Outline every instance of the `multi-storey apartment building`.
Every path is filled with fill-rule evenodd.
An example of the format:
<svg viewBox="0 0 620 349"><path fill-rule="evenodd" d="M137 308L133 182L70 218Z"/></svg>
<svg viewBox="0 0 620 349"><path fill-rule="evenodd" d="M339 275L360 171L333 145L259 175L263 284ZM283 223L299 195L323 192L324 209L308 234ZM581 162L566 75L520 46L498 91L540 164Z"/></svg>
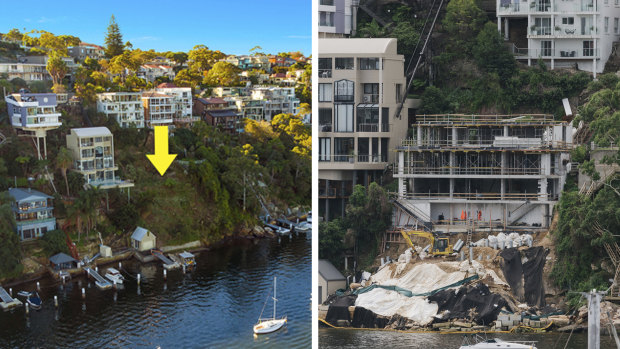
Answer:
<svg viewBox="0 0 620 349"><path fill-rule="evenodd" d="M163 64L142 64L135 75L146 80L145 81L153 83L157 78L162 77L166 77L170 80L173 80L175 76L175 73L172 66Z"/></svg>
<svg viewBox="0 0 620 349"><path fill-rule="evenodd" d="M418 115L414 124L413 138L403 140L396 145L397 158L393 167L394 177L398 179L398 206L395 225L416 225L439 231L465 231L472 229L505 230L548 228L551 220L551 214L565 183L566 174L570 171L569 156L572 145L572 127L566 122L554 120L552 115L511 115L507 116L491 115Z"/></svg>
<svg viewBox="0 0 620 349"><path fill-rule="evenodd" d="M68 48L68 53L70 57L76 58L81 61L83 61L87 58L96 59L100 59L104 57L105 53L105 49L101 46L93 44L83 42L77 46L73 46Z"/></svg>
<svg viewBox="0 0 620 349"><path fill-rule="evenodd" d="M141 128L145 127L144 116L144 110L141 99L141 92L109 92L97 94L97 110L103 113L109 118L115 118L121 127L134 127Z"/></svg>
<svg viewBox="0 0 620 349"><path fill-rule="evenodd" d="M295 95L295 91L294 87L254 87L251 91L251 99L264 101L263 112L263 120L270 121L276 115L283 113L287 113L296 114L299 107L300 101Z"/></svg>
<svg viewBox="0 0 620 349"><path fill-rule="evenodd" d="M154 90L172 97L175 110L174 121L175 123L186 123L194 121L193 114L193 101L191 88L187 87L177 87L173 84L169 83L162 83Z"/></svg>
<svg viewBox="0 0 620 349"><path fill-rule="evenodd" d="M48 231L56 229L56 220L53 215L53 207L52 203L53 197L32 189L14 188L9 188L9 195L14 199L10 202L15 219L17 228L17 233L22 241L29 240L41 237Z"/></svg>
<svg viewBox="0 0 620 349"><path fill-rule="evenodd" d="M551 68L568 67L577 67L581 70L592 72L595 76L603 70L612 50L613 42L618 41L620 34L619 24L620 16L620 3L616 0L579 0L571 1L549 0L533 0L529 1L509 0L497 0L496 7L498 22L498 30L503 33L505 39L510 42L517 59L525 61L530 65L539 59L543 59Z"/></svg>
<svg viewBox="0 0 620 349"><path fill-rule="evenodd" d="M8 81L16 78L20 78L26 81L38 81L51 80L51 76L49 74L46 69L46 64L36 63L27 63L17 62L13 63L0 63L0 74L8 74Z"/></svg>
<svg viewBox="0 0 620 349"><path fill-rule="evenodd" d="M350 36L355 27L356 15L357 9L359 5L359 0L319 0L319 26L318 30L319 34L319 38L341 38Z"/></svg>
<svg viewBox="0 0 620 349"><path fill-rule="evenodd" d="M50 93L41 93L37 94L29 93L16 93L5 96L5 101L7 105L8 113L12 126L20 131L33 137L36 139L35 144L39 159L46 159L46 132L61 126L60 118L61 114L56 111L57 102L57 98L56 94Z"/></svg>
<svg viewBox="0 0 620 349"><path fill-rule="evenodd" d="M367 184L378 179L393 159L393 152L389 151L407 134L407 116L395 115L397 107L402 100L405 83L403 55L397 54L397 39L320 39L319 49L318 86L319 116L319 182L320 214L327 220L336 214L344 214L345 202L355 184Z"/></svg>
<svg viewBox="0 0 620 349"><path fill-rule="evenodd" d="M171 125L176 114L176 105L173 101L172 97L166 94L152 91L142 93L142 99L144 111L144 118L146 126L152 128L155 126Z"/></svg>
<svg viewBox="0 0 620 349"><path fill-rule="evenodd" d="M114 160L114 149L113 136L110 130L105 127L90 127L88 128L73 128L70 133L66 138L67 148L71 151L74 161L73 169L79 173L83 174L86 184L102 189L117 188L126 188L135 186L131 182L122 180L115 175L115 171L119 169Z"/></svg>

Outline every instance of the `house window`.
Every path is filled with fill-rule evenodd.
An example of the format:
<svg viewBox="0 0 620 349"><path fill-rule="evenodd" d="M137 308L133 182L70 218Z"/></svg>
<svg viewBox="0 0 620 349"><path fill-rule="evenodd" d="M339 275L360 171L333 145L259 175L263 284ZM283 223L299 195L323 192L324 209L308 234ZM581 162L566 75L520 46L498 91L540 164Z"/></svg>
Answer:
<svg viewBox="0 0 620 349"><path fill-rule="evenodd" d="M552 42L550 41L541 41L541 56L545 57L552 56Z"/></svg>
<svg viewBox="0 0 620 349"><path fill-rule="evenodd" d="M379 132L379 108L375 106L366 104L360 104L357 109L357 122L358 132Z"/></svg>
<svg viewBox="0 0 620 349"><path fill-rule="evenodd" d="M604 17L604 31L605 33L609 33L609 17Z"/></svg>
<svg viewBox="0 0 620 349"><path fill-rule="evenodd" d="M396 84L395 86L395 90L396 102L398 103L402 102L402 84Z"/></svg>
<svg viewBox="0 0 620 349"><path fill-rule="evenodd" d="M379 84L375 83L365 83L367 84L363 84L364 95L363 96L362 102L365 103L371 103L375 104L379 103Z"/></svg>
<svg viewBox="0 0 620 349"><path fill-rule="evenodd" d="M334 138L334 144L335 148L334 155L334 161L344 162L348 162L352 156L354 152L354 138Z"/></svg>
<svg viewBox="0 0 620 349"><path fill-rule="evenodd" d="M335 82L335 95L334 100L337 102L354 102L354 82L349 80L340 80Z"/></svg>
<svg viewBox="0 0 620 349"><path fill-rule="evenodd" d="M320 26L324 26L333 27L334 25L334 13L332 12L328 12L320 11L319 14L320 20L319 24Z"/></svg>
<svg viewBox="0 0 620 349"><path fill-rule="evenodd" d="M359 69L362 70L379 70L380 65L379 64L379 58L359 58Z"/></svg>
<svg viewBox="0 0 620 349"><path fill-rule="evenodd" d="M562 24L567 25L573 25L574 23L574 17L563 17L562 20Z"/></svg>
<svg viewBox="0 0 620 349"><path fill-rule="evenodd" d="M335 107L335 132L353 132L353 116L354 118L353 111L353 104L336 104Z"/></svg>
<svg viewBox="0 0 620 349"><path fill-rule="evenodd" d="M594 41L583 41L583 56L587 56L589 57L594 56Z"/></svg>
<svg viewBox="0 0 620 349"><path fill-rule="evenodd" d="M320 138L319 141L319 161L331 161L331 138Z"/></svg>
<svg viewBox="0 0 620 349"><path fill-rule="evenodd" d="M551 35L551 18L546 17L548 18L535 18L535 25L536 35Z"/></svg>
<svg viewBox="0 0 620 349"><path fill-rule="evenodd" d="M320 131L323 132L331 132L332 128L332 108L319 108L319 123Z"/></svg>
<svg viewBox="0 0 620 349"><path fill-rule="evenodd" d="M335 69L338 70L350 70L354 69L354 59L352 58L335 58Z"/></svg>
<svg viewBox="0 0 620 349"><path fill-rule="evenodd" d="M617 34L619 33L619 18L614 18L614 33Z"/></svg>
<svg viewBox="0 0 620 349"><path fill-rule="evenodd" d="M332 100L332 84L330 83L320 83L319 86L319 102L331 102Z"/></svg>
<svg viewBox="0 0 620 349"><path fill-rule="evenodd" d="M319 77L324 78L331 78L332 74L332 58L319 58Z"/></svg>
<svg viewBox="0 0 620 349"><path fill-rule="evenodd" d="M320 3L321 5L334 6L334 0L320 0Z"/></svg>

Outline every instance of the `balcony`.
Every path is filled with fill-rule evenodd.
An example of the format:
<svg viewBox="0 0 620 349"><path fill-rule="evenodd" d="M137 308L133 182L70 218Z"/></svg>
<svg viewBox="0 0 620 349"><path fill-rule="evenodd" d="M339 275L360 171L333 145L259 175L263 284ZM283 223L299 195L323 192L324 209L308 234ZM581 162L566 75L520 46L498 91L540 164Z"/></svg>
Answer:
<svg viewBox="0 0 620 349"><path fill-rule="evenodd" d="M349 95L338 94L334 95L334 101L337 102L353 102L354 100L354 95Z"/></svg>
<svg viewBox="0 0 620 349"><path fill-rule="evenodd" d="M360 123L357 128L357 132L390 132L390 124L367 123Z"/></svg>
<svg viewBox="0 0 620 349"><path fill-rule="evenodd" d="M387 162L387 154L378 154L370 155L366 154L360 155L344 155L340 154L328 155L324 154L319 156L319 162L349 163L353 164L356 163L383 163Z"/></svg>
<svg viewBox="0 0 620 349"><path fill-rule="evenodd" d="M37 115L35 116L28 116L27 119L26 127L54 127L61 126L62 123L59 120L59 114L52 114L48 116Z"/></svg>
<svg viewBox="0 0 620 349"><path fill-rule="evenodd" d="M321 78L331 78L332 76L332 69L319 69L318 74L320 79Z"/></svg>
<svg viewBox="0 0 620 349"><path fill-rule="evenodd" d="M16 223L18 227L20 227L28 225L46 223L51 222L55 222L55 218L53 217L49 217L47 218L36 219L22 220L17 220Z"/></svg>
<svg viewBox="0 0 620 349"><path fill-rule="evenodd" d="M319 131L322 132L332 132L332 124L330 123L324 123L319 125Z"/></svg>

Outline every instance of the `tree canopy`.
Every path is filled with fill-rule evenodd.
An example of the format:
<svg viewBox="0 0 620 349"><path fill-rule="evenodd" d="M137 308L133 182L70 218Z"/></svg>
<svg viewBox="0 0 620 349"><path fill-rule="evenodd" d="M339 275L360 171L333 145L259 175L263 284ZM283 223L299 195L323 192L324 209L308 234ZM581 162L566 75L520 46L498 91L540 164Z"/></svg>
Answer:
<svg viewBox="0 0 620 349"><path fill-rule="evenodd" d="M108 58L112 58L119 55L123 53L124 48L122 36L118 25L116 22L114 15L112 15L110 21L105 39L105 56Z"/></svg>

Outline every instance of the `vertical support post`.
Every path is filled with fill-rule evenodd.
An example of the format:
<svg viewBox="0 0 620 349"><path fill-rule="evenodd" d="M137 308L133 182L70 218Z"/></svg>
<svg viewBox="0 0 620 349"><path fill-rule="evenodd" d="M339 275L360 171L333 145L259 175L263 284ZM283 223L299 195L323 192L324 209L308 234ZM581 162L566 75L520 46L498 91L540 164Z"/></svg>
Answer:
<svg viewBox="0 0 620 349"><path fill-rule="evenodd" d="M325 184L326 191L325 210L325 221L328 222L330 218L329 215L329 209L330 195L329 180L327 179L325 180L326 186Z"/></svg>

